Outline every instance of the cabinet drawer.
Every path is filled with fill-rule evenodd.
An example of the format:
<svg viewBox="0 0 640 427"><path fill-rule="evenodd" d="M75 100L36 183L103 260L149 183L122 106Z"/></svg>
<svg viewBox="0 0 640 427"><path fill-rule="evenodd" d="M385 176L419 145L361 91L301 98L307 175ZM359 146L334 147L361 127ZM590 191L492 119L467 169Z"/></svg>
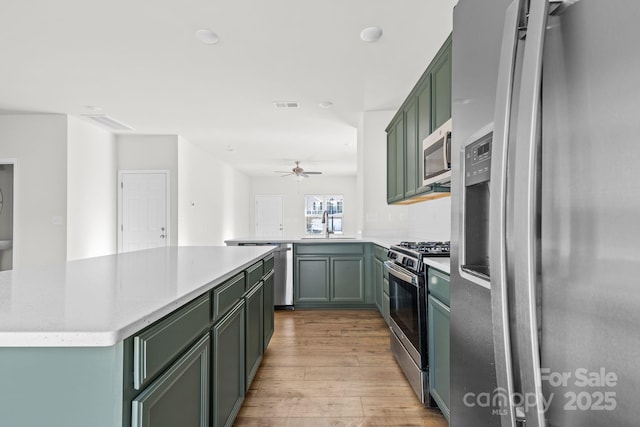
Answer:
<svg viewBox="0 0 640 427"><path fill-rule="evenodd" d="M330 255L334 256L345 255L362 255L364 252L363 244L359 243L317 243L313 244L296 244L296 255Z"/></svg>
<svg viewBox="0 0 640 427"><path fill-rule="evenodd" d="M132 401L132 427L149 427L159 425L178 425L186 427L209 427L209 403L208 398L210 354L210 339L208 334L202 338L181 357L165 372ZM158 423L159 419L164 421Z"/></svg>
<svg viewBox="0 0 640 427"><path fill-rule="evenodd" d="M213 320L215 321L222 317L242 296L246 289L245 276L244 272L237 275L223 284L215 288L212 293L213 297Z"/></svg>
<svg viewBox="0 0 640 427"><path fill-rule="evenodd" d="M374 257L381 261L386 261L387 259L387 255L388 251L387 248L381 247L383 246L374 245Z"/></svg>
<svg viewBox="0 0 640 427"><path fill-rule="evenodd" d="M450 305L450 280L449 275L438 270L433 269L429 267L428 274L428 287L429 293L443 302L447 305Z"/></svg>
<svg viewBox="0 0 640 427"><path fill-rule="evenodd" d="M274 268L274 255L272 254L265 258L264 261L264 273L265 275L269 273L269 271L273 270Z"/></svg>
<svg viewBox="0 0 640 427"><path fill-rule="evenodd" d="M246 271L246 288L249 289L251 288L260 281L264 274L264 268L262 260L249 267Z"/></svg>
<svg viewBox="0 0 640 427"><path fill-rule="evenodd" d="M209 327L210 319L210 296L206 294L153 325L134 337L133 343L134 351L134 389L139 390L145 386L147 382L159 373L205 330Z"/></svg>

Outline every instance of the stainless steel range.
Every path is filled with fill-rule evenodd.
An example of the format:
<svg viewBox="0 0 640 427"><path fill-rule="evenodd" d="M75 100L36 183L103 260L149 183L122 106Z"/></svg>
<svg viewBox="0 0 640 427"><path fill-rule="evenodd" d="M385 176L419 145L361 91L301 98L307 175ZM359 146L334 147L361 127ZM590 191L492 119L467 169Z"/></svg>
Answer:
<svg viewBox="0 0 640 427"><path fill-rule="evenodd" d="M424 258L435 256L449 256L449 242L403 242L398 245L391 247L388 253L388 259L385 263L385 269L389 275L390 319L391 329L390 340L393 354L421 402L430 407L433 403L429 397L428 372L427 299L426 272Z"/></svg>

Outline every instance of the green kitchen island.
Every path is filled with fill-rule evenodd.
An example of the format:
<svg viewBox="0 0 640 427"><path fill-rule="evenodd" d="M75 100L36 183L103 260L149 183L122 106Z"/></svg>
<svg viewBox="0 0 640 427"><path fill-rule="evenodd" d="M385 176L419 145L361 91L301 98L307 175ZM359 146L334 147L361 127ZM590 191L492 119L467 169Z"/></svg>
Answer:
<svg viewBox="0 0 640 427"><path fill-rule="evenodd" d="M108 427L151 426L220 426L232 424L273 331L273 256L271 247L167 247L86 259L35 269L13 270L0 273L0 425L13 427L72 426Z"/></svg>

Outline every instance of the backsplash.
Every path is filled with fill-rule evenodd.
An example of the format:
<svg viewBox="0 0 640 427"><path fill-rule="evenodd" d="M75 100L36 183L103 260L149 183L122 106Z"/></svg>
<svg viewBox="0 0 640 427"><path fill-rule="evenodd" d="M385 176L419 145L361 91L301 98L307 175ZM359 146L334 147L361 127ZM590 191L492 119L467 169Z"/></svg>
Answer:
<svg viewBox="0 0 640 427"><path fill-rule="evenodd" d="M451 197L444 198L408 205L408 228L415 239L430 241L449 241L451 234Z"/></svg>

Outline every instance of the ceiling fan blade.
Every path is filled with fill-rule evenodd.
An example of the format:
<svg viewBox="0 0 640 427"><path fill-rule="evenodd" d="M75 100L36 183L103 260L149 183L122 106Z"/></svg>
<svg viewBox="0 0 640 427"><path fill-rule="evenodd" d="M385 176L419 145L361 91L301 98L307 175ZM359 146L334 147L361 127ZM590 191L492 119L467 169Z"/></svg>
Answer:
<svg viewBox="0 0 640 427"><path fill-rule="evenodd" d="M322 174L322 172L313 171L309 171L309 172L306 171L303 173L308 174Z"/></svg>
<svg viewBox="0 0 640 427"><path fill-rule="evenodd" d="M274 173L283 173L290 174L293 172L289 171L274 171Z"/></svg>
<svg viewBox="0 0 640 427"><path fill-rule="evenodd" d="M294 175L293 173L285 173L285 174L280 176L280 177L284 177Z"/></svg>

